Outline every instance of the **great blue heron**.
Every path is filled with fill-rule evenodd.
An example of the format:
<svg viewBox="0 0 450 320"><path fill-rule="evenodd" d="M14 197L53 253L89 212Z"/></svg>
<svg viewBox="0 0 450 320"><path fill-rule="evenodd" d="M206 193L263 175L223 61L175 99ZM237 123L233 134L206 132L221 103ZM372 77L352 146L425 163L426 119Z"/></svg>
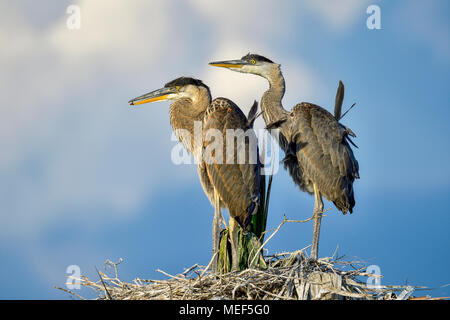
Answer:
<svg viewBox="0 0 450 320"><path fill-rule="evenodd" d="M252 107L251 111L252 119L248 119L237 105L225 98L217 98L212 101L209 88L200 80L187 77L180 77L168 83L162 88L143 95L129 101L130 105L135 105L162 100L173 100L170 109L170 123L179 139L194 156L197 161L198 172L202 187L215 210L213 222L213 261L212 268L215 272L217 268L217 253L219 242L221 218L220 208L226 207L230 215L229 227L232 252L232 270L238 270L237 233L237 223L246 231L253 214L257 212L259 204L260 166L258 151L252 148L256 143L256 135L251 129L257 104ZM195 129L196 121L202 125L200 137L196 137ZM243 155L245 159L238 158Z"/></svg>
<svg viewBox="0 0 450 320"><path fill-rule="evenodd" d="M322 196L333 203L343 213L351 212L355 204L353 185L354 180L359 177L359 170L358 163L349 144L352 131L339 123L342 102L340 94L343 98L343 91L336 96L335 118L330 112L319 106L305 102L300 103L294 106L291 111L284 110L281 102L285 92L285 82L279 65L265 57L254 54L248 54L240 59L234 60L211 62L210 65L224 68L243 73L249 73L261 76L267 79L270 85L269 89L263 94L260 105L267 127L280 127L280 145L285 153L284 166L289 172L295 183L304 191L315 196L313 238L311 249L311 258L317 261L321 219L324 207Z"/></svg>

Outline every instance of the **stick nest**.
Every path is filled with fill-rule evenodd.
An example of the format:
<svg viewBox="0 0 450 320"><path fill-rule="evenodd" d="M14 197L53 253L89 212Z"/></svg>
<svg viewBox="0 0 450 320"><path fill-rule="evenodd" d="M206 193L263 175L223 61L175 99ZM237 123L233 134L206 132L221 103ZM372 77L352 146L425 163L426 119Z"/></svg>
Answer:
<svg viewBox="0 0 450 320"><path fill-rule="evenodd" d="M221 300L234 299L263 300L267 299L284 300L344 300L365 299L369 300L380 299L410 299L413 291L420 287L402 286L385 286L377 285L377 279L382 275L368 274L365 267L359 262L346 260L342 257L338 258L330 257L312 261L305 256L302 250L292 252L276 254L265 258L267 266L266 270L251 269L223 274L213 274L208 270L209 266L194 265L178 275L171 275L163 271L157 270L168 278L164 280L150 280L136 279L129 283L120 280L118 274L118 266L122 261L115 263L108 260L105 264L105 272L109 267L111 275L98 271L99 281L93 281L84 276L78 279L81 285L91 288L97 293L97 299L135 300L148 299L165 300L169 299L206 300ZM76 293L66 289L58 288L78 298L85 299ZM368 283L367 278L371 277Z"/></svg>

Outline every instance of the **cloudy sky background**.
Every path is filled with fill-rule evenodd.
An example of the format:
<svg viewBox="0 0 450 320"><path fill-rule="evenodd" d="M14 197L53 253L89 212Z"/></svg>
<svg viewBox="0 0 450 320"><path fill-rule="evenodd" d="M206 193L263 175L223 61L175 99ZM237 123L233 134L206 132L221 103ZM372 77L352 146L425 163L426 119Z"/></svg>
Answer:
<svg viewBox="0 0 450 320"><path fill-rule="evenodd" d="M204 80L211 88L213 97L224 96L235 101L246 112L254 99L259 100L267 85L264 79L207 66L208 61L239 58L248 52L260 53L281 64L288 85L283 104L288 109L300 101L312 102L332 110L338 80L343 80L346 87L344 108L357 101L357 105L342 121L356 132L361 179L355 183L357 203L353 215L343 216L333 207L323 221L319 255L331 255L339 245L338 253L362 259L381 268L383 284L403 284L424 285L437 289L426 294L450 296L449 287L439 288L450 282L449 224L450 162L449 100L450 60L448 1L283 1L205 1L30 1L0 1L0 298L67 299L67 295L52 287L64 285L67 265L79 265L83 274L96 278L95 267L102 268L104 260L124 258L119 270L123 280L163 277L155 269L177 274L195 263L207 264L210 257L212 208L202 192L194 165L175 166L170 159L172 146L167 101L131 109L126 103L129 99L154 89L181 75L193 76ZM283 169L274 178L268 228L277 227L285 213L290 219L306 219L312 214L313 198L299 191ZM311 241L312 223L285 225L268 246L270 253L304 248ZM372 3L381 7L381 31L366 28L367 8ZM73 3L81 8L81 29L67 29L67 9Z"/></svg>

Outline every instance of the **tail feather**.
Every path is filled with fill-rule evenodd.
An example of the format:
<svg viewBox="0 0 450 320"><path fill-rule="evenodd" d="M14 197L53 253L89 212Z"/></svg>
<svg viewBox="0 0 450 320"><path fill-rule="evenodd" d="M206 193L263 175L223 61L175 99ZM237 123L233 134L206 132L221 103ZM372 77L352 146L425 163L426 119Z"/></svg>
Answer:
<svg viewBox="0 0 450 320"><path fill-rule="evenodd" d="M353 207L355 206L355 202L353 188L352 183L350 183L347 188L343 190L342 194L337 199L333 200L333 202L338 209L339 210L344 214L348 212L352 213L353 211Z"/></svg>

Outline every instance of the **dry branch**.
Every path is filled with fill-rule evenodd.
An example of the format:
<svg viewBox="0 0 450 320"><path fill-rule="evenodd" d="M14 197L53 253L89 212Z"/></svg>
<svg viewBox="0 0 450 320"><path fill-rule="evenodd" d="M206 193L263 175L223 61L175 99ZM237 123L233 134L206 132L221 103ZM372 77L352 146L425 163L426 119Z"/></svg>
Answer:
<svg viewBox="0 0 450 320"><path fill-rule="evenodd" d="M345 270L356 262L347 262L341 259L323 258L313 262L306 257L303 249L288 253L276 254L266 259L267 270L251 269L223 274L211 274L205 266L194 265L178 275L171 275L163 271L157 270L168 278L164 280L150 280L136 279L131 283L122 282L118 277L117 273L110 277L104 273L100 273L100 280L92 281L85 277L79 280L81 284L94 290L98 299L133 300L148 299L169 300L176 299L198 300L219 299L275 299L279 300L328 299L348 300L353 299L394 299L409 296L413 287L409 286L382 286L377 289L370 288L362 278L372 275L366 273L365 269L351 270ZM80 299L84 298L70 290L58 288Z"/></svg>

